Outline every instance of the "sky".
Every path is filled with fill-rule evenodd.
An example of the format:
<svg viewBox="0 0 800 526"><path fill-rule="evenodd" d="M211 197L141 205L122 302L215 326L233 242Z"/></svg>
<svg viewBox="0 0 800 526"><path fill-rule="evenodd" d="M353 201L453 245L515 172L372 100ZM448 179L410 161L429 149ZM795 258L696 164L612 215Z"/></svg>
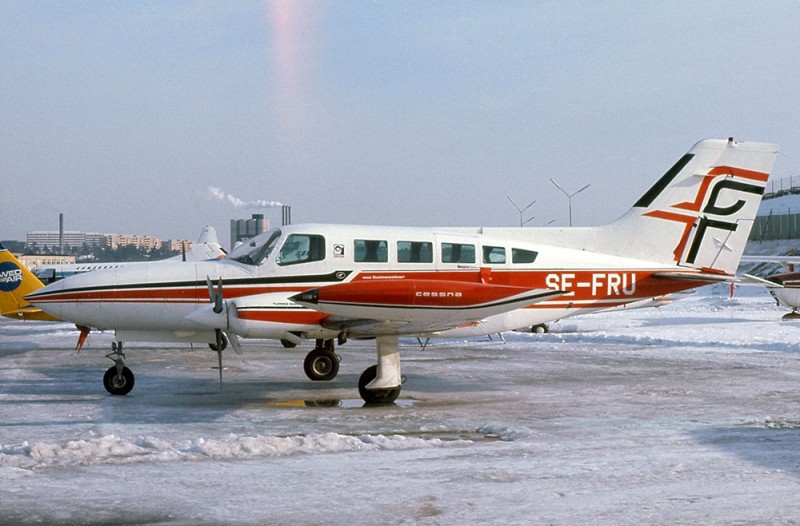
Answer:
<svg viewBox="0 0 800 526"><path fill-rule="evenodd" d="M590 185L572 199L574 225L604 224L623 214L650 185L699 139L735 137L741 141L775 142L782 146L772 179L800 175L800 8L793 2L535 2L409 2L263 1L254 2L36 1L0 0L0 179L3 189L0 210L0 239L24 240L28 231L58 229L58 213L64 213L66 230L154 235L163 239L196 239L204 225L214 226L226 245L230 220L261 212L276 226L282 218L278 204L291 205L293 222L434 226L517 226L568 225L568 199L549 179L570 193ZM534 203L521 217L509 197L521 207Z"/></svg>

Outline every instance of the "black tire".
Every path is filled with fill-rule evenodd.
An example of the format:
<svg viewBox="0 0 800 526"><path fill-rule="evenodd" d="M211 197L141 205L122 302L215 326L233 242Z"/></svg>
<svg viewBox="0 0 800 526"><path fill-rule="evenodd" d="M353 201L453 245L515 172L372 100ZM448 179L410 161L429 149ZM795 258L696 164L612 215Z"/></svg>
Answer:
<svg viewBox="0 0 800 526"><path fill-rule="evenodd" d="M126 395L134 388L134 375L128 367L123 367L121 376L117 374L117 368L116 365L109 368L104 374L103 383L106 390L113 395Z"/></svg>
<svg viewBox="0 0 800 526"><path fill-rule="evenodd" d="M286 339L280 339L280 341L284 348L294 348L298 345L297 344L293 342Z"/></svg>
<svg viewBox="0 0 800 526"><path fill-rule="evenodd" d="M393 404L397 399L401 391L401 385L395 388L374 390L368 389L365 387L377 377L377 365L372 365L365 370L360 377L358 383L359 394L366 404L374 405L381 404Z"/></svg>
<svg viewBox="0 0 800 526"><path fill-rule="evenodd" d="M338 375L339 369L339 357L333 352L326 349L314 349L306 355L304 362L304 370L307 377L313 381L328 381L333 379Z"/></svg>
<svg viewBox="0 0 800 526"><path fill-rule="evenodd" d="M548 333L549 329L547 325L545 324L538 324L531 327L531 332L537 334L541 334Z"/></svg>

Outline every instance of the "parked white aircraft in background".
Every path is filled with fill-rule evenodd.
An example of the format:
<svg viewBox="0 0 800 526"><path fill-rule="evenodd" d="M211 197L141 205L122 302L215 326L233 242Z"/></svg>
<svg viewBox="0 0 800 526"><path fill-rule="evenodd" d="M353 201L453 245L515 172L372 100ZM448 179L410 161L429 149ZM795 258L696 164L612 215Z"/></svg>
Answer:
<svg viewBox="0 0 800 526"><path fill-rule="evenodd" d="M97 263L53 264L41 265L30 269L37 278L46 284L77 274L93 271L116 268L123 266L135 264L140 264L144 262L102 262ZM215 229L211 226L206 226L202 230L197 242L192 244L188 251L184 248L182 254L158 261L165 262L175 262L200 261L224 257L226 252L219 243Z"/></svg>
<svg viewBox="0 0 800 526"><path fill-rule="evenodd" d="M762 278L754 276L746 276L749 283L754 283L766 286L769 292L776 300L778 304L793 309L782 317L787 320L795 320L800 319L800 314L798 310L800 306L800 273L795 269L800 262L800 256L743 256L742 260L750 262L779 263L787 271Z"/></svg>
<svg viewBox="0 0 800 526"><path fill-rule="evenodd" d="M632 303L703 285L733 279L778 149L773 144L741 143L731 140L702 140L683 156L618 221L602 227L546 228L414 228L370 226L298 225L272 230L251 240L220 260L182 264L152 263L72 276L26 296L32 304L61 319L103 330L116 330L110 358L115 362L103 379L111 394L126 394L133 387L134 375L124 364L123 341L179 341L213 343L221 351L226 337L238 348L238 337L283 339L294 342L316 338L318 346L305 357L306 373L313 379L331 379L339 370L333 342L366 337L377 337L377 364L365 370L359 381L359 392L366 402L392 402L401 391L399 336L454 337L481 335L527 327L581 313Z"/></svg>

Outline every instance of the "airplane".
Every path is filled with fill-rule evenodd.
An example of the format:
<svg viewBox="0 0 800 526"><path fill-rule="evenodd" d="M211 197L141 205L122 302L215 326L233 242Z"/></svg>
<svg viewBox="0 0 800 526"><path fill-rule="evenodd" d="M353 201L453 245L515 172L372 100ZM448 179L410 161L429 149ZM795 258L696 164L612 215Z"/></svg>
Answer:
<svg viewBox="0 0 800 526"><path fill-rule="evenodd" d="M30 269L36 277L46 285L53 282L77 274L104 269L118 268L122 266L140 264L144 262L103 262L97 263L51 264L41 265ZM189 261L199 261L219 258L225 256L226 252L219 243L215 229L211 226L206 226L202 230L197 242L193 244L188 251L184 249L181 254L158 261L184 262Z"/></svg>
<svg viewBox="0 0 800 526"><path fill-rule="evenodd" d="M780 263L786 271L770 275L765 278L745 274L745 282L751 284L760 284L765 286L770 294L778 304L792 309L783 316L783 320L795 320L800 319L800 283L800 272L795 270L795 265L800 263L800 256L756 256L744 255L741 260L747 262Z"/></svg>
<svg viewBox="0 0 800 526"><path fill-rule="evenodd" d="M399 337L460 337L485 335L532 326L570 316L628 304L708 284L733 280L778 149L777 145L736 141L732 138L703 140L694 145L617 221L598 227L426 228L308 224L275 228L250 240L221 259L180 264L151 263L69 277L25 296L29 302L54 316L83 326L116 331L109 358L114 362L103 378L109 394L124 395L132 389L135 376L125 364L124 341L178 341L211 343L217 348L221 375L222 351L227 341L240 350L239 338L284 339L295 344L310 338L317 344L304 360L305 374L314 381L334 379L340 366L333 347L352 338L376 338L377 361L358 378L359 394L366 403L393 403L399 395L402 385Z"/></svg>

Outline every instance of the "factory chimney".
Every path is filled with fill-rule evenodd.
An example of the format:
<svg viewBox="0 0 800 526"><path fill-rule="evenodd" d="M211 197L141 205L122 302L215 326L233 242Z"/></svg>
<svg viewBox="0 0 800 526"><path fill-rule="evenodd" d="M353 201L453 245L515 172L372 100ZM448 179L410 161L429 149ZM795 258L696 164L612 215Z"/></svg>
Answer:
<svg viewBox="0 0 800 526"><path fill-rule="evenodd" d="M63 213L59 213L59 247L60 251L59 254L64 255L64 218Z"/></svg>

